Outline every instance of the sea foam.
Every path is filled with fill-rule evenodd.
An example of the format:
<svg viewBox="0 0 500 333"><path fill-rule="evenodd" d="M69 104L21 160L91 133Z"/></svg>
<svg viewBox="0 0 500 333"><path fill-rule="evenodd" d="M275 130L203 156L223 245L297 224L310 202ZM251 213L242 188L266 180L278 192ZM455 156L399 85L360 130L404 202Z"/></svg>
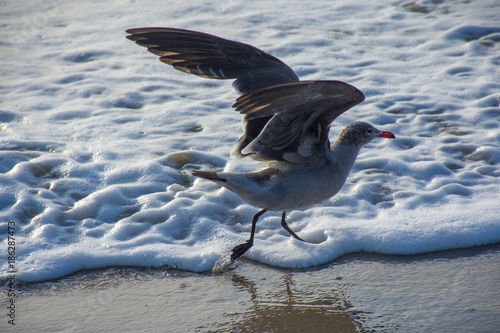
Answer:
<svg viewBox="0 0 500 333"><path fill-rule="evenodd" d="M249 237L251 218L258 210L242 202L236 195L210 182L190 176L192 169L249 172L260 167L249 159L231 160L228 152L241 133L241 116L230 108L236 96L229 82L209 80L177 72L125 38L126 28L145 26L170 26L202 31L257 46L287 62L303 80L329 79L346 81L363 91L367 99L335 120L331 128L331 140L350 122L363 120L396 134L397 140L377 140L364 147L343 189L333 198L304 210L288 212L289 227L310 243L297 242L280 225L280 213L267 213L259 220L254 246L244 257L267 264L282 267L310 267L332 261L345 253L361 251L405 255L500 242L499 202L500 182L499 37L498 6L482 0L470 3L421 1L379 4L368 1L352 3L321 1L310 3L279 1L265 7L259 2L180 2L151 1L146 5L105 1L77 9L73 0L47 2L33 1L11 2L3 8L5 42L0 45L3 56L0 114L0 229L5 234L9 221L15 224L17 278L26 281L41 281L60 277L79 270L110 266L167 266L195 272L210 271L218 259ZM4 237L0 253L7 258L8 242ZM3 276L9 270L6 259L1 264Z"/></svg>

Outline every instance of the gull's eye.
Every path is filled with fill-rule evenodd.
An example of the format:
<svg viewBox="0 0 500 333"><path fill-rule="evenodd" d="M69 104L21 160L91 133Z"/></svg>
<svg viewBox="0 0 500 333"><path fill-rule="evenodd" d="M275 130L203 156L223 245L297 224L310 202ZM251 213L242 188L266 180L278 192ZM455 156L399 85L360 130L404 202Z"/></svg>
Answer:
<svg viewBox="0 0 500 333"><path fill-rule="evenodd" d="M373 129L372 128L368 128L370 129L367 129L366 133L367 131L367 134L371 135L373 133Z"/></svg>

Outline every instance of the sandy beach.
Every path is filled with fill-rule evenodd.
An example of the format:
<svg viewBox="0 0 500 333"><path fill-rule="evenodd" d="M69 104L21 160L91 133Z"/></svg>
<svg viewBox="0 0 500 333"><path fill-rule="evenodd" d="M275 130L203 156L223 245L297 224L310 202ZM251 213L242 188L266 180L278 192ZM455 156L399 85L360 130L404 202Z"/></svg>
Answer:
<svg viewBox="0 0 500 333"><path fill-rule="evenodd" d="M344 256L327 265L313 269L278 269L243 259L239 267L222 275L198 274L166 269L111 268L84 271L56 280L19 286L15 327L8 325L5 315L0 325L1 332L326 332L498 332L500 324L500 244L476 248L454 250L416 256L391 256L361 253Z"/></svg>

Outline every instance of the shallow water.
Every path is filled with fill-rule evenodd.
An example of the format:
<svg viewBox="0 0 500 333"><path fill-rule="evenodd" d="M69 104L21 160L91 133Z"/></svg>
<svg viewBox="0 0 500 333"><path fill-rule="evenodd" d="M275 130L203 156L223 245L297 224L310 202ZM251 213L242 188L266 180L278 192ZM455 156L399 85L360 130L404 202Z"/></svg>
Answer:
<svg viewBox="0 0 500 333"><path fill-rule="evenodd" d="M290 237L279 225L279 214L267 213L258 224L255 245L245 256L250 259L277 267L310 267L327 263L346 253L362 251L405 255L500 242L499 204L500 178L499 42L498 4L488 1L428 2L393 2L389 4L317 1L313 4L276 2L271 6L258 1L186 2L151 1L147 6L132 2L94 1L84 6L72 0L34 1L7 3L1 12L3 33L0 96L0 230L7 230L8 222L15 222L17 279L27 281L40 281L60 277L79 270L111 266L168 266L196 272L210 271L217 259L248 238L251 216L258 210L241 202L237 196L206 181L194 179L186 172L193 169L241 171L258 168L253 162L229 159L230 148L240 134L240 115L230 109L236 96L228 82L209 80L180 73L159 62L156 57L125 39L124 29L142 26L170 26L199 30L255 45L287 62L302 79L335 79L351 83L366 94L366 101L344 114L332 124L331 139L351 121L363 120L396 134L397 140L373 142L363 149L347 182L337 196L306 210L289 212L289 225L298 235L316 244L303 244ZM0 250L5 258L8 247L5 240ZM4 260L2 274L9 269Z"/></svg>
<svg viewBox="0 0 500 333"><path fill-rule="evenodd" d="M23 284L19 289L17 330L22 331L55 332L101 331L106 332L138 331L209 332L403 332L496 332L500 322L500 307L499 298L500 269L497 264L500 257L500 245L456 250L415 256L394 256L360 253L344 256L330 264L311 269L279 269L245 260L244 264L222 275L198 274L158 268L114 268L86 271L53 281Z"/></svg>

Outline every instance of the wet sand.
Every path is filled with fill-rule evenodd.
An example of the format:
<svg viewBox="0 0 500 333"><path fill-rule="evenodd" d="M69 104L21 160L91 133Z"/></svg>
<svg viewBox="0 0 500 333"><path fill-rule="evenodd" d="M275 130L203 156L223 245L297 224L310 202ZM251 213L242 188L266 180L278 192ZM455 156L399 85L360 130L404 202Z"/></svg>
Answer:
<svg viewBox="0 0 500 333"><path fill-rule="evenodd" d="M390 256L361 253L348 255L320 268L295 270L279 269L242 259L240 267L221 275L187 273L168 269L113 268L85 271L57 280L18 286L19 297L16 301L16 326L9 325L4 314L0 326L1 332L209 332L500 332L500 244L475 248L455 250L415 256Z"/></svg>

